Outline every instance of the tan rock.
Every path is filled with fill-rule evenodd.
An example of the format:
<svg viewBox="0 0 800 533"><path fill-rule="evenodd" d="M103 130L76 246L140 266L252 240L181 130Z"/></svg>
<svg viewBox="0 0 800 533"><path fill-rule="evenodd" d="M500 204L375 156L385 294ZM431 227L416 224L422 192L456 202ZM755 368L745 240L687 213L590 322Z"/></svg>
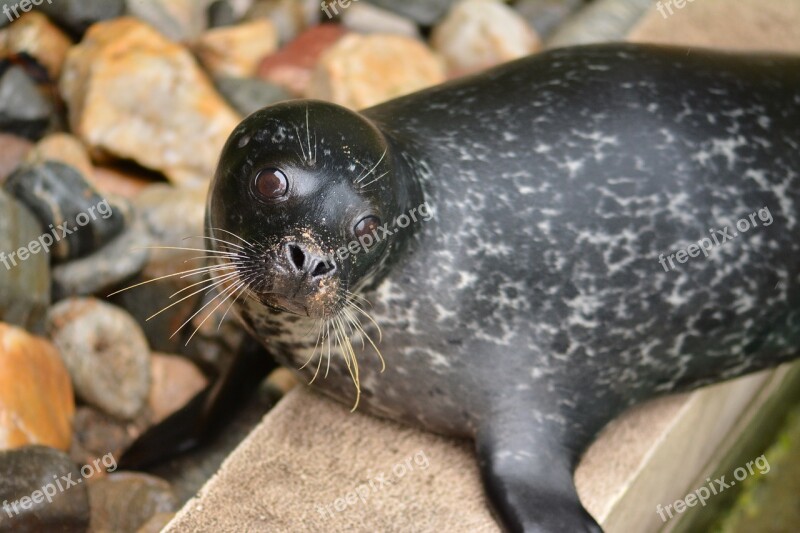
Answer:
<svg viewBox="0 0 800 533"><path fill-rule="evenodd" d="M38 142L32 151L28 153L26 159L27 163L40 163L46 161L57 161L71 166L80 172L85 179L92 179L94 169L84 144L77 138L67 133L55 133L47 136Z"/></svg>
<svg viewBox="0 0 800 533"><path fill-rule="evenodd" d="M151 360L152 384L149 397L149 405L153 415L152 424L157 424L182 407L208 384L207 380L197 367L185 358L180 356L152 353Z"/></svg>
<svg viewBox="0 0 800 533"><path fill-rule="evenodd" d="M308 92L308 97L328 100L353 109L360 109L437 84L445 80L445 73L441 60L419 40L397 35L360 35L352 34L343 38L323 55L314 72Z"/></svg>
<svg viewBox="0 0 800 533"><path fill-rule="evenodd" d="M33 146L31 142L24 138L4 133L0 133L0 186L8 176L23 162Z"/></svg>
<svg viewBox="0 0 800 533"><path fill-rule="evenodd" d="M96 166L94 172L93 176L89 181L102 193L109 194L113 194L127 198L132 199L149 186L153 184L152 180L148 179L144 172L138 173L129 169L106 166Z"/></svg>
<svg viewBox="0 0 800 533"><path fill-rule="evenodd" d="M120 18L93 25L80 44L70 50L60 82L61 93L68 105L71 128L92 150L135 161L145 167L160 171L177 184L204 188L213 174L221 148L240 118L221 98L185 48L166 39L150 27L132 18Z"/></svg>
<svg viewBox="0 0 800 533"><path fill-rule="evenodd" d="M32 336L23 330L0 322L0 449L11 449L33 444L39 444L68 451L72 436L71 424L75 409L74 397L69 375L56 348L45 340Z"/></svg>
<svg viewBox="0 0 800 533"><path fill-rule="evenodd" d="M267 56L277 50L278 42L278 36L275 27L269 19L264 18L241 24L235 26L223 27L211 30L202 35L193 48L202 63L211 74L220 77L251 77L255 74L261 61Z"/></svg>
<svg viewBox="0 0 800 533"><path fill-rule="evenodd" d="M450 71L458 73L467 73L487 68L497 64L531 54L540 48L541 44L538 37L522 16L504 3L494 0L464 0L453 7L443 21L434 29L431 40L431 44L434 50L443 56Z"/></svg>
<svg viewBox="0 0 800 533"><path fill-rule="evenodd" d="M71 39L57 27L49 21L45 15L34 11L25 14L5 30L5 39L0 38L5 44L5 53L15 53L26 52L36 59L46 68L52 79L57 80L60 75L68 50L72 44ZM4 48L1 44L0 51Z"/></svg>

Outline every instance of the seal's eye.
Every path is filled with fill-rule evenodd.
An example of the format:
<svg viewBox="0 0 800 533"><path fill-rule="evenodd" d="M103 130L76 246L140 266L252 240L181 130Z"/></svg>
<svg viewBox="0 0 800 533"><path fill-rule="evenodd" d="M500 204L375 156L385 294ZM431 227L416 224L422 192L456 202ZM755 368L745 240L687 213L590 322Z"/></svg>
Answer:
<svg viewBox="0 0 800 533"><path fill-rule="evenodd" d="M356 237L360 239L366 235L371 234L380 227L380 220L377 216L370 215L363 218L355 225L354 230Z"/></svg>
<svg viewBox="0 0 800 533"><path fill-rule="evenodd" d="M258 197L264 200L275 200L280 198L285 195L288 190L288 180L286 176L281 170L273 168L267 168L258 172L254 181L254 191Z"/></svg>

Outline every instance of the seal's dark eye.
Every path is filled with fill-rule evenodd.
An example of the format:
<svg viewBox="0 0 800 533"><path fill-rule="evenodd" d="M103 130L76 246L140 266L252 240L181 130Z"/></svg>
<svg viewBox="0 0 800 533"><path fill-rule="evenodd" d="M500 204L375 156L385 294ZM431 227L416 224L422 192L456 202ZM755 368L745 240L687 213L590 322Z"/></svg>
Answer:
<svg viewBox="0 0 800 533"><path fill-rule="evenodd" d="M377 216L370 215L363 218L356 224L354 228L354 232L357 238L361 238L366 235L371 234L380 227L380 220Z"/></svg>
<svg viewBox="0 0 800 533"><path fill-rule="evenodd" d="M259 198L266 200L275 200L285 195L288 190L288 180L286 176L281 170L273 168L267 168L258 172L254 181L254 191Z"/></svg>

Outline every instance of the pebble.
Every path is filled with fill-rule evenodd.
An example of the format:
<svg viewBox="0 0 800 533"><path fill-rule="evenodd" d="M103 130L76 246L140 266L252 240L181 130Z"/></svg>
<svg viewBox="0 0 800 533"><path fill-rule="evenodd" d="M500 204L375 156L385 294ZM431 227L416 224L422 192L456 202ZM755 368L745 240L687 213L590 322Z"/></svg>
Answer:
<svg viewBox="0 0 800 533"><path fill-rule="evenodd" d="M412 20L403 16L367 3L353 4L342 13L341 22L348 29L358 33L377 33L396 34L419 39L420 34L417 24Z"/></svg>
<svg viewBox="0 0 800 533"><path fill-rule="evenodd" d="M529 24L533 29L542 39L546 39L571 15L579 9L584 6L583 0L521 0L514 4L515 9Z"/></svg>
<svg viewBox="0 0 800 533"><path fill-rule="evenodd" d="M34 146L31 142L24 138L9 134L0 133L0 186L2 186L6 179L25 159L27 155Z"/></svg>
<svg viewBox="0 0 800 533"><path fill-rule="evenodd" d="M45 2L37 8L75 36L81 36L93 24L100 21L112 19L122 16L125 9L125 0L55 0L51 2Z"/></svg>
<svg viewBox="0 0 800 533"><path fill-rule="evenodd" d="M0 255L0 321L28 329L35 332L41 331L45 315L51 299L50 259L39 246L33 254L29 245L40 237L40 223L25 206L0 189L0 252L7 255ZM24 248L23 254L27 254L27 259L22 259L18 252Z"/></svg>
<svg viewBox="0 0 800 533"><path fill-rule="evenodd" d="M154 476L137 473L120 472L111 474L106 477L97 479L88 484L88 488L91 511L91 532L135 532L147 523L150 518L159 513L169 513L177 511L177 501L174 493L168 482Z"/></svg>
<svg viewBox="0 0 800 533"><path fill-rule="evenodd" d="M415 21L422 26L430 26L439 21L457 0L405 0L401 1L393 0L362 0L388 10L409 18Z"/></svg>
<svg viewBox="0 0 800 533"><path fill-rule="evenodd" d="M18 533L38 533L44 531L56 531L60 533L84 533L89 526L90 516L88 489L77 466L73 464L67 455L54 449L38 446L30 446L14 451L0 452L0 501L8 503L12 510L12 517L4 510L0 516L0 530ZM14 503L20 512L16 514L13 507ZM66 482L63 478L69 478L71 483ZM57 481L64 490L59 490Z"/></svg>
<svg viewBox="0 0 800 533"><path fill-rule="evenodd" d="M67 52L72 43L71 39L55 25L50 22L46 16L36 11L33 11L25 14L6 30L4 30L5 36L0 36L0 40L4 40L6 53L19 53L26 52L46 68L51 80L57 80L60 75Z"/></svg>
<svg viewBox="0 0 800 533"><path fill-rule="evenodd" d="M312 76L313 69L317 64L322 54L347 34L347 30L338 24L324 24L314 27L304 32L280 50L264 59L259 68L259 77L286 89L295 96L305 96Z"/></svg>
<svg viewBox="0 0 800 533"><path fill-rule="evenodd" d="M246 19L252 19L266 17L272 21L279 34L280 43L288 43L306 30L317 25L321 18L320 0L257 0L247 14Z"/></svg>
<svg viewBox="0 0 800 533"><path fill-rule="evenodd" d="M580 10L572 16L549 37L545 44L547 48L552 48L624 40L630 29L634 27L653 6L653 2L649 0L601 0L590 4Z"/></svg>
<svg viewBox="0 0 800 533"><path fill-rule="evenodd" d="M207 10L213 0L125 0L128 14L134 16L154 28L164 37L176 42L189 41L198 37L208 27L208 17Z"/></svg>
<svg viewBox="0 0 800 533"><path fill-rule="evenodd" d="M394 35L363 35L351 34L340 40L322 56L315 70L308 91L308 97L327 100L354 109L360 109L437 84L445 80L445 72L441 61L427 46L415 39Z"/></svg>
<svg viewBox="0 0 800 533"><path fill-rule="evenodd" d="M33 212L40 222L43 235L50 235L53 242L50 251L52 257L59 262L85 256L105 245L122 232L125 224L124 211L101 197L88 183L75 168L56 161L47 161L31 166L22 166L7 178L4 188Z"/></svg>
<svg viewBox="0 0 800 533"><path fill-rule="evenodd" d="M539 49L541 45L537 36L524 19L510 7L497 0L463 0L452 8L443 21L434 28L431 40L432 48L443 56L451 73L463 74L485 69L500 63L528 55Z"/></svg>
<svg viewBox="0 0 800 533"><path fill-rule="evenodd" d="M133 169L123 166L96 166L90 182L102 194L112 195L129 199L133 199L146 188L152 184L152 180L139 169Z"/></svg>
<svg viewBox="0 0 800 533"><path fill-rule="evenodd" d="M94 25L79 45L70 50L60 85L61 93L69 107L72 130L89 148L134 161L147 168L162 172L174 183L187 186L205 187L213 175L221 149L240 118L225 102L185 48L169 41L148 26L132 18L124 18Z"/></svg>
<svg viewBox="0 0 800 533"><path fill-rule="evenodd" d="M0 450L16 448L32 444L39 444L68 451L72 437L72 421L75 409L73 390L68 373L59 353L53 345L45 340L31 335L24 330L0 322Z"/></svg>
<svg viewBox="0 0 800 533"><path fill-rule="evenodd" d="M232 77L249 77L255 75L262 60L270 54L276 51L278 46L277 33L270 19L258 19L246 23L209 30L200 37L193 47L196 54L206 69L215 77L227 76Z"/></svg>
<svg viewBox="0 0 800 533"><path fill-rule="evenodd" d="M152 385L149 400L149 406L153 416L153 423L157 424L182 407L193 397L208 385L208 381L195 365L182 356L153 353L151 360Z"/></svg>
<svg viewBox="0 0 800 533"><path fill-rule="evenodd" d="M83 405L77 408L73 423L74 435L72 445L70 449L70 457L78 464L92 464L97 459L101 459L108 454L116 458L122 457L123 453L130 445L149 425L150 417L143 417L132 422L122 422L92 407Z"/></svg>
<svg viewBox="0 0 800 533"><path fill-rule="evenodd" d="M72 298L62 301L51 308L48 314L48 327L51 338L60 351L72 378L72 381L79 398L111 415L124 420L133 419L145 406L150 388L150 353L145 336L137 324L124 310L95 299Z"/></svg>
<svg viewBox="0 0 800 533"><path fill-rule="evenodd" d="M60 162L70 166L79 171L82 176L88 178L94 175L94 167L83 143L77 138L67 133L52 133L41 139L27 155L25 162L34 165L48 161Z"/></svg>
<svg viewBox="0 0 800 533"><path fill-rule="evenodd" d="M136 533L160 533L175 516L177 513L156 513L143 525L138 529Z"/></svg>
<svg viewBox="0 0 800 533"><path fill-rule="evenodd" d="M217 78L215 82L216 87L226 99L241 115L246 116L262 108L272 104L291 99L292 95L281 87L257 78Z"/></svg>
<svg viewBox="0 0 800 533"><path fill-rule="evenodd" d="M35 141L44 134L48 127L53 109L50 103L39 91L35 83L29 77L23 69L17 66L9 66L0 76L0 132L12 133Z"/></svg>
<svg viewBox="0 0 800 533"><path fill-rule="evenodd" d="M135 224L104 246L85 257L54 266L52 270L53 285L52 290L53 301L57 301L72 296L87 296L92 295L105 296L121 282L130 279L143 270L149 258L152 241L148 233L141 224Z"/></svg>

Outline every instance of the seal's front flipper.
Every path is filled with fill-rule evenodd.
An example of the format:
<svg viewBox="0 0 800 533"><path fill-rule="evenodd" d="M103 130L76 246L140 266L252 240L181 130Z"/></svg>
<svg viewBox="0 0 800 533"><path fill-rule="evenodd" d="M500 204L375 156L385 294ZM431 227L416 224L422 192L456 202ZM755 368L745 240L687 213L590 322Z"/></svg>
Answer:
<svg viewBox="0 0 800 533"><path fill-rule="evenodd" d="M573 480L574 460L570 451L553 440L545 428L537 427L532 423L508 423L498 425L496 420L490 422L491 427L480 428L476 439L477 451L482 479L493 512L500 523L510 532L539 533L602 533L602 529L580 503Z"/></svg>
<svg viewBox="0 0 800 533"><path fill-rule="evenodd" d="M183 407L158 424L149 429L130 446L119 461L119 468L126 470L139 470L149 467L202 445L216 437L232 419L265 378L277 365L261 346L254 342L245 342L231 363L217 381L200 392Z"/></svg>

